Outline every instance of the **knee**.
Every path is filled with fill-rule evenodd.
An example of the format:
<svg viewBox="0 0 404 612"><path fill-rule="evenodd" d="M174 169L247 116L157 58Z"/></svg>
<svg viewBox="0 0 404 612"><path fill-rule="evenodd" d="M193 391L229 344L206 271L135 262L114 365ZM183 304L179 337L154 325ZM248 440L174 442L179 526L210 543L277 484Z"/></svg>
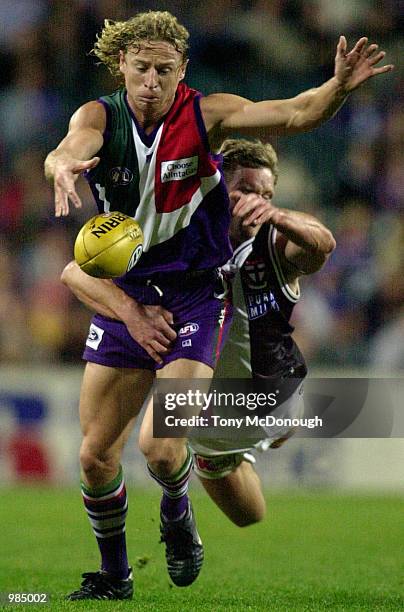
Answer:
<svg viewBox="0 0 404 612"><path fill-rule="evenodd" d="M140 449L152 471L159 476L166 477L170 476L181 467L186 455L185 445L180 446L175 439L153 439L149 440L140 440Z"/></svg>
<svg viewBox="0 0 404 612"><path fill-rule="evenodd" d="M233 517L232 520L235 525L239 527L247 527L260 522L263 521L266 515L266 510L265 506L257 506Z"/></svg>
<svg viewBox="0 0 404 612"><path fill-rule="evenodd" d="M104 483L104 481L113 478L116 474L120 464L120 458L115 456L107 451L103 451L91 445L84 439L80 449L80 465L88 483L96 486L99 482Z"/></svg>

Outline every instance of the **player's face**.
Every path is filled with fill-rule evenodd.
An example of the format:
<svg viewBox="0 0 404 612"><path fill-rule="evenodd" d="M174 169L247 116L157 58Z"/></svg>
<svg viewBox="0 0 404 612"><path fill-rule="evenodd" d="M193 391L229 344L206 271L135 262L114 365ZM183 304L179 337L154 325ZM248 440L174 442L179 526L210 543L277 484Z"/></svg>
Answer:
<svg viewBox="0 0 404 612"><path fill-rule="evenodd" d="M162 41L146 41L138 48L128 49L127 53L120 52L120 71L123 73L128 94L128 101L137 118L141 121L145 119L159 120L163 115L167 113L173 102L178 84L184 78L186 65L181 54L169 43Z"/></svg>
<svg viewBox="0 0 404 612"><path fill-rule="evenodd" d="M226 176L226 183L230 198L230 209L232 210L241 197L245 196L245 204L241 210L240 214L232 217L230 229L230 235L238 242L245 240L256 235L261 225L242 226L244 218L251 212L254 205L262 204L262 199L271 204L275 189L274 176L269 168L249 168L238 166L235 171Z"/></svg>

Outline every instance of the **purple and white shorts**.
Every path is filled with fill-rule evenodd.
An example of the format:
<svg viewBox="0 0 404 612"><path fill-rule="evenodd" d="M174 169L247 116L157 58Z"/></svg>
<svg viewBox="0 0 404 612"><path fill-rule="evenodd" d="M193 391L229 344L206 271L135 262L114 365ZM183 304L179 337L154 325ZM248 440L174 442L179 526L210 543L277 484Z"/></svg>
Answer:
<svg viewBox="0 0 404 612"><path fill-rule="evenodd" d="M177 283L169 285L140 285L131 291L131 297L144 304L162 306L173 313L174 319L173 329L177 332L177 339L172 343L170 352L163 357L163 364L157 364L129 333L124 323L97 314L92 318L83 356L87 361L111 367L148 369L154 371L177 359L184 358L204 363L213 368L215 367L230 328L232 315L231 291L217 292L217 278L208 282L179 287Z"/></svg>

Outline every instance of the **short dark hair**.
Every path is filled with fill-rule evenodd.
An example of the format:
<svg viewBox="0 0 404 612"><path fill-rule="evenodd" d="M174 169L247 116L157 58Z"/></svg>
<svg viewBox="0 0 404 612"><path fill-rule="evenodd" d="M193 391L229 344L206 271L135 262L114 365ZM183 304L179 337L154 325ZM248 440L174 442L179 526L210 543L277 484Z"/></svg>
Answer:
<svg viewBox="0 0 404 612"><path fill-rule="evenodd" d="M223 157L223 169L226 174L229 171L234 171L238 166L252 168L266 168L270 169L274 177L274 185L277 182L279 173L278 168L278 159L275 151L271 144L256 140L252 141L245 139L226 139L223 143L220 152Z"/></svg>

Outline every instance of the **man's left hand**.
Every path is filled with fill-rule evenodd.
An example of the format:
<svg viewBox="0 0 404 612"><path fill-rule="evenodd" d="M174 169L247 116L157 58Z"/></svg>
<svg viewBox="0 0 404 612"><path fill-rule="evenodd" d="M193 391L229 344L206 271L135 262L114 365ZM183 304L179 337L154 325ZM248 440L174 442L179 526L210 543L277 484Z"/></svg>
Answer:
<svg viewBox="0 0 404 612"><path fill-rule="evenodd" d="M232 216L242 219L242 226L246 227L251 226L255 227L269 221L276 210L271 201L255 193L246 194L239 191L234 191L229 194L231 205Z"/></svg>
<svg viewBox="0 0 404 612"><path fill-rule="evenodd" d="M351 51L347 52L347 42L345 36L340 36L335 59L335 77L348 93L352 91L371 77L388 72L393 71L394 66L390 64L379 67L375 67L385 56L385 51L378 51L378 45L373 43L368 45L368 40L365 36L359 39Z"/></svg>

